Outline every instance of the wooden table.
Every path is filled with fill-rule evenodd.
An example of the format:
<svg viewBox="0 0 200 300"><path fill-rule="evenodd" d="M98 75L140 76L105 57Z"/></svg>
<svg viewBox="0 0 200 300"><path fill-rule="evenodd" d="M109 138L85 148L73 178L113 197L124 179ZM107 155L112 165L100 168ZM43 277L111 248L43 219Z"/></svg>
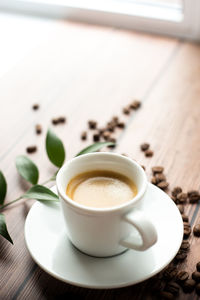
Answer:
<svg viewBox="0 0 200 300"><path fill-rule="evenodd" d="M91 137L83 143L80 138L80 133L87 128L87 119L96 119L101 127L114 115L118 115L126 124L125 130L117 133L118 145L114 151L127 154L145 166L148 177L151 178L151 166L163 164L171 189L179 184L186 193L189 189L199 189L200 177L200 144L199 140L200 124L200 46L184 41L111 28L61 21L46 21L40 24L36 18L30 26L29 20L24 20L25 25L13 33L13 39L16 33L20 38L15 38L9 47L5 49L7 38L2 44L10 62L10 58L20 53L0 76L0 122L1 130L0 167L4 174L8 183L8 191L6 201L11 201L28 189L29 185L20 178L15 167L15 159L17 155L26 153L25 148L30 145L37 145L39 151L29 156L40 168L40 183L50 176L56 169L49 161L45 152L44 142L47 128L52 126L56 134L63 140L67 151L68 160L84 147L91 143ZM14 241L14 246L0 237L0 262L1 268L0 299L5 300L70 299L124 299L152 299L151 292L147 281L135 286L113 290L92 290L76 287L60 282L47 274L37 266L30 256L24 241L24 221L33 201L25 200L4 210L9 231ZM191 249L187 259L179 267L193 273L196 264L200 259L200 239L191 235ZM122 115L122 108L130 103L134 99L140 99L143 107L129 116ZM192 226L200 221L199 206L186 205L186 212L189 216ZM139 150L142 142L149 142L154 153L153 158L148 158ZM67 124L55 126L51 125L51 119L61 115L67 116ZM196 293L186 295L181 292L178 299L197 299ZM35 126L38 122L43 128L42 135L35 135ZM38 102L40 106L39 111L33 111L31 105ZM23 46L23 56L19 50L18 40Z"/></svg>

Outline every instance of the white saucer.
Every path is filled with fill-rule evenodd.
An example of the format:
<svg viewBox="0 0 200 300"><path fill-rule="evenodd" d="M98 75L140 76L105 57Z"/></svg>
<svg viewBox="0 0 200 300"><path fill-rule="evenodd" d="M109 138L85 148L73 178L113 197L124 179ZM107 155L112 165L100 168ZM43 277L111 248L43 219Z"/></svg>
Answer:
<svg viewBox="0 0 200 300"><path fill-rule="evenodd" d="M144 203L144 209L151 219L156 227L158 234L158 241L153 247L143 252L129 250L122 254L114 257L106 258L96 258L88 256L78 251L69 241L67 237L64 221L61 212L59 203L44 204L39 202L35 203L30 210L25 223L25 238L28 249L32 257L39 266L45 271L54 277L63 281L74 285L83 287L103 289L124 287L130 285L138 283L151 277L163 269L174 257L179 249L183 235L183 225L181 216L176 206L167 194L151 184L149 184ZM54 186L53 191L57 191Z"/></svg>

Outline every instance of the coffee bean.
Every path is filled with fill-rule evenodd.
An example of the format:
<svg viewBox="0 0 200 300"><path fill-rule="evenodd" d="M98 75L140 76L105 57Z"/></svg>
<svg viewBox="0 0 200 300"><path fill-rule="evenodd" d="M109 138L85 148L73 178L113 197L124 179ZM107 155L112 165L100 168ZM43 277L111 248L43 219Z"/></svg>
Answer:
<svg viewBox="0 0 200 300"><path fill-rule="evenodd" d="M200 196L198 195L191 195L189 198L189 202L192 204L196 203L200 200Z"/></svg>
<svg viewBox="0 0 200 300"><path fill-rule="evenodd" d="M193 279L197 282L199 283L200 281L200 272L198 271L196 271L192 273L192 279Z"/></svg>
<svg viewBox="0 0 200 300"><path fill-rule="evenodd" d="M193 279L189 279L184 282L182 287L184 292L186 293L190 293L194 290L196 283Z"/></svg>
<svg viewBox="0 0 200 300"><path fill-rule="evenodd" d="M197 272L198 270L200 273L200 263L199 261L196 265Z"/></svg>
<svg viewBox="0 0 200 300"><path fill-rule="evenodd" d="M86 140L87 138L87 132L85 131L81 133L81 138L82 140Z"/></svg>
<svg viewBox="0 0 200 300"><path fill-rule="evenodd" d="M180 204L178 205L177 206L177 207L182 215L184 212L184 206Z"/></svg>
<svg viewBox="0 0 200 300"><path fill-rule="evenodd" d="M161 173L162 174L157 173L159 174L155 174L156 182L157 183L158 183L162 181L166 181L166 179L165 175Z"/></svg>
<svg viewBox="0 0 200 300"><path fill-rule="evenodd" d="M100 135L96 133L96 134L93 135L93 140L94 142L98 142L100 139Z"/></svg>
<svg viewBox="0 0 200 300"><path fill-rule="evenodd" d="M177 205L178 202L176 197L175 196L171 196L171 198ZM180 211L180 210L179 209L179 211Z"/></svg>
<svg viewBox="0 0 200 300"><path fill-rule="evenodd" d="M89 129L93 129L91 130L96 129L97 125L97 122L93 120L89 120L88 123Z"/></svg>
<svg viewBox="0 0 200 300"><path fill-rule="evenodd" d="M154 175L158 173L162 173L164 171L164 167L160 166L155 166L153 167L152 168L152 172Z"/></svg>
<svg viewBox="0 0 200 300"><path fill-rule="evenodd" d="M190 236L191 232L191 229L189 228L184 228L184 239L186 239Z"/></svg>
<svg viewBox="0 0 200 300"><path fill-rule="evenodd" d="M200 284L199 282L196 286L196 292L199 296L200 294Z"/></svg>
<svg viewBox="0 0 200 300"><path fill-rule="evenodd" d="M160 279L154 278L152 279L154 280L150 280L150 287L152 294L156 294L162 290L162 281Z"/></svg>
<svg viewBox="0 0 200 300"><path fill-rule="evenodd" d="M127 115L131 114L130 113L130 109L128 107L124 107L126 108L123 108L123 113Z"/></svg>
<svg viewBox="0 0 200 300"><path fill-rule="evenodd" d="M36 134L41 134L42 133L42 129L41 125L37 124L35 127Z"/></svg>
<svg viewBox="0 0 200 300"><path fill-rule="evenodd" d="M195 196L193 195L197 196L200 196L199 192L196 190L192 190L188 191L187 195L188 193L188 197Z"/></svg>
<svg viewBox="0 0 200 300"><path fill-rule="evenodd" d="M182 271L178 272L178 273L176 278L179 283L183 283L185 281L189 278L189 273L185 271Z"/></svg>
<svg viewBox="0 0 200 300"><path fill-rule="evenodd" d="M135 100L130 104L130 108L135 110L139 108L141 105L141 101L137 100Z"/></svg>
<svg viewBox="0 0 200 300"><path fill-rule="evenodd" d="M199 237L200 237L200 224L196 224L193 228L193 232L194 236Z"/></svg>
<svg viewBox="0 0 200 300"><path fill-rule="evenodd" d="M125 128L125 123L123 122L118 122L117 125L117 127L121 129Z"/></svg>
<svg viewBox="0 0 200 300"><path fill-rule="evenodd" d="M153 152L152 150L146 150L145 152L145 156L148 157L152 157L154 153Z"/></svg>
<svg viewBox="0 0 200 300"><path fill-rule="evenodd" d="M39 108L39 104L33 104L32 107L33 110L38 110Z"/></svg>
<svg viewBox="0 0 200 300"><path fill-rule="evenodd" d="M52 120L52 124L55 125L59 124L58 118L53 118Z"/></svg>
<svg viewBox="0 0 200 300"><path fill-rule="evenodd" d="M140 147L142 151L145 151L149 149L150 145L151 144L145 143L143 143L143 145L142 143Z"/></svg>
<svg viewBox="0 0 200 300"><path fill-rule="evenodd" d="M106 130L110 132L114 132L115 127L116 126L111 123L113 122L108 122L106 128Z"/></svg>
<svg viewBox="0 0 200 300"><path fill-rule="evenodd" d="M188 222L189 220L188 216L184 214L182 214L182 218L184 222Z"/></svg>
<svg viewBox="0 0 200 300"><path fill-rule="evenodd" d="M119 120L120 119L116 116L113 116L112 121L116 126L117 124Z"/></svg>
<svg viewBox="0 0 200 300"><path fill-rule="evenodd" d="M190 243L187 241L183 241L180 247L181 250L189 250L190 246Z"/></svg>
<svg viewBox="0 0 200 300"><path fill-rule="evenodd" d="M185 203L187 200L187 194L182 192L177 195L177 199L178 199L180 203Z"/></svg>
<svg viewBox="0 0 200 300"><path fill-rule="evenodd" d="M167 291L161 291L159 294L159 299L168 299L169 300L174 299L174 295L171 293Z"/></svg>
<svg viewBox="0 0 200 300"><path fill-rule="evenodd" d="M105 131L103 134L103 138L107 141L110 137L111 135L109 131Z"/></svg>
<svg viewBox="0 0 200 300"><path fill-rule="evenodd" d="M66 123L66 117L62 116L61 116L57 118L59 124L60 123Z"/></svg>
<svg viewBox="0 0 200 300"><path fill-rule="evenodd" d="M151 183L155 185L157 184L157 182L155 176L153 176L151 180Z"/></svg>
<svg viewBox="0 0 200 300"><path fill-rule="evenodd" d="M176 296L180 293L179 292L180 289L178 284L174 282L172 282L168 283L165 287L165 291L172 293L175 297Z"/></svg>
<svg viewBox="0 0 200 300"><path fill-rule="evenodd" d="M182 188L178 186L176 187L174 187L173 191L172 189L172 194L173 196L177 196L178 194L182 192Z"/></svg>
<svg viewBox="0 0 200 300"><path fill-rule="evenodd" d="M175 256L175 260L179 261L183 261L185 258L186 260L187 254L185 251L179 250L177 255Z"/></svg>
<svg viewBox="0 0 200 300"><path fill-rule="evenodd" d="M161 189L163 190L167 189L167 188L169 184L169 183L165 181L162 181L157 184L157 186Z"/></svg>
<svg viewBox="0 0 200 300"><path fill-rule="evenodd" d="M142 167L145 172L146 168L144 165L143 165L140 166Z"/></svg>
<svg viewBox="0 0 200 300"><path fill-rule="evenodd" d="M177 272L178 272L176 267L174 266L170 266L166 268L163 272L163 277L164 279L169 281L174 278L176 278L177 274Z"/></svg>
<svg viewBox="0 0 200 300"><path fill-rule="evenodd" d="M32 153L36 152L37 151L37 147L35 146L30 146L26 148L27 153L31 154Z"/></svg>
<svg viewBox="0 0 200 300"><path fill-rule="evenodd" d="M114 138L110 138L109 137L108 142L111 142L115 144L107 146L109 148L115 148L116 146L116 139Z"/></svg>

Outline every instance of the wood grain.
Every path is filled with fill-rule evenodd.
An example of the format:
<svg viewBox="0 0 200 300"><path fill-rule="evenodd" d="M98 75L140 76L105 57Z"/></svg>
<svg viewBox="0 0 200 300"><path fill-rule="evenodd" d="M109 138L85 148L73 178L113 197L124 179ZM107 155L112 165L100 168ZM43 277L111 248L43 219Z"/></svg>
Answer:
<svg viewBox="0 0 200 300"><path fill-rule="evenodd" d="M198 133L200 129L199 115L200 111L199 98L200 85L199 81L200 69L200 46L172 39L132 32L62 21L53 23L51 35L38 43L34 50L30 50L23 59L0 79L0 97L1 101L0 120L1 131L0 166L8 182L8 190L7 201L14 199L27 189L28 185L20 179L15 169L15 157L20 154L24 154L28 145L36 144L39 150L30 156L40 168L40 183L50 176L56 170L47 159L44 147L45 133L53 117L63 115L67 116L67 124L54 127L55 132L63 139L67 152L67 157L71 158L84 147L93 141L91 139L85 142L80 141L80 133L87 128L87 119L96 119L101 127L114 115L119 115L126 123L126 130L117 132L118 146L115 151L127 154L146 166L149 179L152 165L163 165L171 187L181 185L185 191L192 188L199 188L200 150ZM33 202L23 201L5 210L8 227L15 244L13 247L1 238L0 245L1 251L0 260L1 276L0 285L0 299L43 299L63 299L67 298L94 299L151 299L148 282L122 289L99 291L79 288L60 282L44 272L33 262L25 246L23 230L25 218ZM192 272L199 257L199 239L191 237L191 250L187 260L182 266ZM128 117L122 115L122 108L136 98L142 99L142 108ZM155 154L152 158L146 158L139 148L140 143L148 141ZM194 224L200 221L199 209L189 205L185 208ZM34 127L37 122L43 126L42 136L35 136ZM30 108L35 101L41 105L39 111L34 111ZM190 299L191 295L180 294L180 299ZM193 300L198 298L193 294Z"/></svg>

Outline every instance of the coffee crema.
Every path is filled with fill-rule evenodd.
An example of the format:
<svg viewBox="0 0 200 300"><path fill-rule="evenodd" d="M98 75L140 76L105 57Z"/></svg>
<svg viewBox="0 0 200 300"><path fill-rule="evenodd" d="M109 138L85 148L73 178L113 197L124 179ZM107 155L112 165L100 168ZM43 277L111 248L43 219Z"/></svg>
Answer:
<svg viewBox="0 0 200 300"><path fill-rule="evenodd" d="M73 200L78 203L82 205L91 207L96 208L107 208L120 205L129 201L134 198L137 194L137 188L133 181L124 175L116 172L104 170L96 170L82 173L78 175L71 179L67 186L66 190L66 194Z"/></svg>

